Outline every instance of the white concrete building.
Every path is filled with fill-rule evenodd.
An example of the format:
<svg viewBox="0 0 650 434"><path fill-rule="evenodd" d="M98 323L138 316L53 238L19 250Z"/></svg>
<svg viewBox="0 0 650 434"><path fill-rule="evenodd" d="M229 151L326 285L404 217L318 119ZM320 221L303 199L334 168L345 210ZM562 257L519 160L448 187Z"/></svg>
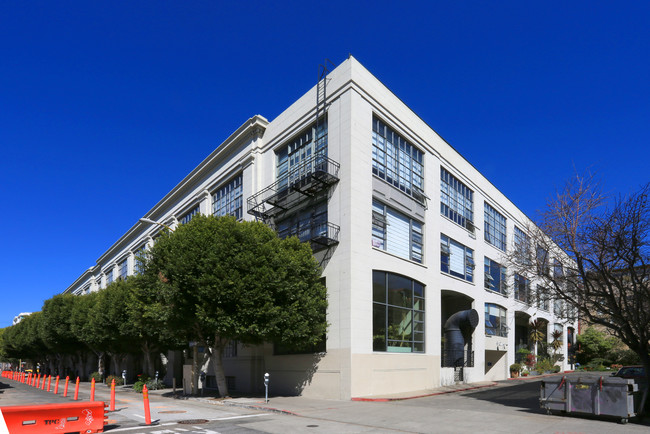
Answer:
<svg viewBox="0 0 650 434"><path fill-rule="evenodd" d="M244 220L261 219L274 226L281 235L294 235L311 242L322 265L329 298L328 319L330 326L324 351L310 354L286 354L271 344L258 347L233 347L225 366L231 389L243 392L260 391L263 372L271 373L273 392L342 399L427 389L458 381L472 382L507 378L517 348L528 340L528 324L533 317L546 321L548 340L554 329L563 330L563 355L577 323L561 317L561 309L551 300L534 297L535 284L502 268L505 249L511 249L530 220L466 160L355 59L351 56L271 122L259 115L251 117L143 217L172 227L190 220L194 214L230 214ZM139 221L98 259L96 264L81 275L65 292L79 294L103 288L113 280L136 273L135 253L150 246L160 226Z"/></svg>

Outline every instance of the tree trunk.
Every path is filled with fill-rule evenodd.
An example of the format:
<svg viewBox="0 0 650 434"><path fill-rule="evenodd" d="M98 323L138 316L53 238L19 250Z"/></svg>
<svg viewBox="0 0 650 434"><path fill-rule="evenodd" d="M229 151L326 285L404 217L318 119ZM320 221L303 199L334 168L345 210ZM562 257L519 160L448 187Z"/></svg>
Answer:
<svg viewBox="0 0 650 434"><path fill-rule="evenodd" d="M214 341L214 345L211 351L211 357L216 379L218 390L221 397L228 397L228 391L227 384L223 367L223 350L226 345L228 341L225 339L220 339L219 337L215 337Z"/></svg>
<svg viewBox="0 0 650 434"><path fill-rule="evenodd" d="M103 351L99 351L101 352L96 352L98 359L98 371L97 371L103 378L105 369L104 358L105 352Z"/></svg>

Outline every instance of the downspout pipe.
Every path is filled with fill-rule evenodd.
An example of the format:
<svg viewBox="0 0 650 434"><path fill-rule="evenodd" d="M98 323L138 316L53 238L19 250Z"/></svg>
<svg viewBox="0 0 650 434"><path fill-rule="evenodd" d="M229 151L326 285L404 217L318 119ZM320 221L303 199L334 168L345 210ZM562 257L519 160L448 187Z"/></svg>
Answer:
<svg viewBox="0 0 650 434"><path fill-rule="evenodd" d="M465 340L463 336L462 329L472 329L476 328L479 322L479 314L474 308L462 311L456 312L445 322L444 326L445 336L444 353L445 361L444 366L450 367L463 366L464 360L464 352Z"/></svg>

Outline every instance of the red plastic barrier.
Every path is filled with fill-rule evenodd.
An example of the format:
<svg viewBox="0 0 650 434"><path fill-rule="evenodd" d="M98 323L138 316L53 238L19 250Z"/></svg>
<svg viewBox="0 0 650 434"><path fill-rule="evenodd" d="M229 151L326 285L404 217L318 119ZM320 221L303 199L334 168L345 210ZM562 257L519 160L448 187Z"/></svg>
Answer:
<svg viewBox="0 0 650 434"><path fill-rule="evenodd" d="M22 406L5 406L0 409L9 433L14 434L30 433L41 434L77 432L84 433L102 433L105 425L104 402L97 401L95 402L76 402Z"/></svg>
<svg viewBox="0 0 650 434"><path fill-rule="evenodd" d="M151 425L150 405L149 398L148 389L146 385L147 384L145 384L142 391L145 416L145 425Z"/></svg>

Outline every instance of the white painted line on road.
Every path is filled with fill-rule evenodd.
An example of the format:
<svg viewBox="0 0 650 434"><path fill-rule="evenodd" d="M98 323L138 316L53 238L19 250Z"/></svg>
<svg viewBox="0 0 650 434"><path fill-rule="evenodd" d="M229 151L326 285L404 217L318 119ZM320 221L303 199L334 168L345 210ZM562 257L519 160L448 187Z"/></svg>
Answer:
<svg viewBox="0 0 650 434"><path fill-rule="evenodd" d="M224 418L211 419L209 420L216 421L231 420L235 419L239 419L255 417L264 416L268 416L268 414L264 413L259 413L261 414L244 415L240 416L222 417Z"/></svg>

